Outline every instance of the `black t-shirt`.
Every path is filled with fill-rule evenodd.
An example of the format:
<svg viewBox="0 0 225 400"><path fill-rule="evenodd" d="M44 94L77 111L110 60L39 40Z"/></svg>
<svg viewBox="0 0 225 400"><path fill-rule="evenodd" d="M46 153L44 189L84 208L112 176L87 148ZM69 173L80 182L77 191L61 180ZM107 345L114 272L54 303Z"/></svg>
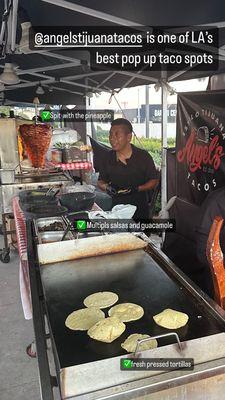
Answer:
<svg viewBox="0 0 225 400"><path fill-rule="evenodd" d="M104 166L104 171L101 171L99 179L116 187L119 189L130 188L134 188L144 184L151 179L157 179L158 175L152 158L147 151L138 148L132 145L132 154L130 158L125 160L127 164L122 163L120 160L117 160L116 151L112 150L108 153L108 156ZM138 206L134 218L148 218L148 194L145 190L144 192L138 192L127 195L121 195L113 196L113 206L117 204L130 204Z"/></svg>

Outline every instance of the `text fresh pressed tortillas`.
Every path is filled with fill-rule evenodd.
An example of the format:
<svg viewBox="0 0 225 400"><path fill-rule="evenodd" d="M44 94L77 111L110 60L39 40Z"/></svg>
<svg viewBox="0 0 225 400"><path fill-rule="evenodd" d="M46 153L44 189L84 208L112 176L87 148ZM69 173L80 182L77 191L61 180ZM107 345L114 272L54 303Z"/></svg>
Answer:
<svg viewBox="0 0 225 400"><path fill-rule="evenodd" d="M92 294L85 298L84 303L85 306L88 307L96 307L101 309L109 307L116 303L118 301L118 297L116 293L104 291L105 292L99 292Z"/></svg>
<svg viewBox="0 0 225 400"><path fill-rule="evenodd" d="M131 303L121 303L111 308L108 313L109 315L117 318L121 321L123 322L127 322L137 320L141 318L144 314L144 311L142 307L138 305Z"/></svg>
<svg viewBox="0 0 225 400"><path fill-rule="evenodd" d="M93 308L86 308L77 310L71 313L66 319L65 324L69 329L74 330L87 330L97 323L99 321L105 318L105 316L104 312L99 309L95 307L91 307Z"/></svg>
<svg viewBox="0 0 225 400"><path fill-rule="evenodd" d="M132 353L135 352L138 340L140 340L150 338L150 336L146 334L131 334L121 345L121 347L127 351L128 353ZM152 339L152 340L140 344L138 348L138 351L142 351L151 349L156 348L158 344L156 339Z"/></svg>
<svg viewBox="0 0 225 400"><path fill-rule="evenodd" d="M89 329L87 333L91 338L102 342L109 343L113 342L116 339L125 331L126 327L124 323L120 322L117 318L110 317L104 319L97 323Z"/></svg>
<svg viewBox="0 0 225 400"><path fill-rule="evenodd" d="M165 309L164 311L154 316L153 317L154 320L158 325L168 329L177 329L186 325L188 321L189 318L187 314L171 309Z"/></svg>

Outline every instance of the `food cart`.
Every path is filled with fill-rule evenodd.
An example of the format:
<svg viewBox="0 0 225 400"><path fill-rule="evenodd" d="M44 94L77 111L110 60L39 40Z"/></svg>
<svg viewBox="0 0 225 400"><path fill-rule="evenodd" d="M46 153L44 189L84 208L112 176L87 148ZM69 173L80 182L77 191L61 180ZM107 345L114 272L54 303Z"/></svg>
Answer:
<svg viewBox="0 0 225 400"><path fill-rule="evenodd" d="M83 260L58 262L41 266L37 249L37 237L35 227L32 221L27 221L27 236L34 326L37 350L42 397L45 400L53 398L52 387L56 383L60 388L61 398L89 399L132 398L178 398L201 398L214 399L217 392L217 398L223 398L225 365L224 344L225 315L223 310L206 296L159 250L149 243L145 250L124 251L118 254L97 255ZM120 347L121 341L109 346L88 341L86 336L69 332L65 328L65 317L74 309L81 306L83 297L93 291L110 289L118 293L121 301L137 301L145 310L144 318L136 323L128 325L129 333L135 329L143 329L156 336L166 333L153 324L152 316L163 308L169 306L187 311L190 318L189 324L177 333L179 341L175 341L176 335L159 338L159 347L144 354L154 358L169 357L193 357L196 365L193 371L174 371L144 372L120 371L120 359L127 356ZM170 71L141 71L107 70L93 71L89 70L89 56L71 49L65 54L58 49L32 54L28 69L26 54L15 53L15 36L9 47L25 81L7 88L7 98L13 101L29 101L33 96L33 87L42 84L46 87L50 84L55 93L46 90L42 97L43 102L50 104L53 97L58 97L58 104L79 103L87 91L98 92L103 89L113 96L117 87L121 89L131 86L155 84L162 89L162 133L163 143L162 206L166 204L166 135L168 82L178 79L196 78L205 76L205 71L190 70ZM184 12L184 6L180 2L176 10L172 7L167 7L167 12L162 12L162 3L142 2L141 6L137 8L134 2L127 7L118 7L117 3L99 1L99 5L93 9L91 2L87 1L84 7L73 2L45 0L35 7L31 7L28 1L23 2L30 12L30 18L33 23L38 20L48 27L59 22L67 26L96 26L109 24L129 26L166 26L173 25L186 26L219 22L222 15L221 6L205 7L203 14L201 7L189 3ZM57 381L51 377L46 349L46 338L44 315L47 317L54 358ZM18 51L30 52L23 36ZM225 71L223 55L221 51L220 71ZM62 254L66 254L67 244L63 242ZM24 257L24 242L22 240L22 252ZM220 47L225 43L222 37ZM16 22L14 6L14 16L12 20ZM146 89L146 100L149 95ZM17 29L13 26L12 33ZM46 242L43 246L51 245ZM74 245L75 253L77 241Z"/></svg>
<svg viewBox="0 0 225 400"><path fill-rule="evenodd" d="M79 245L76 239L60 244L61 261L48 263L47 259L52 257L53 249L52 244L37 245L34 223L27 220L28 254L34 325L42 396L43 399L53 399L52 387L57 384L62 399L80 399L84 400L109 399L181 398L185 392L185 399L194 399L201 398L214 399L215 390L222 395L222 387L220 383L225 381L225 312L193 283L157 248L144 235L141 240L146 240L147 246L143 249L128 251L125 244L130 241L123 239L124 247L123 252L100 255L73 260L68 254L73 248L74 259ZM65 318L73 311L83 307L83 299L92 293L107 290L114 291L119 297L119 302L133 302L144 307L144 315L140 320L126 323L126 330L120 337L110 344L99 342L88 337L86 332L70 331L65 325ZM194 359L194 370L180 370L127 371L119 369L123 358L178 359ZM155 324L151 317L165 308L173 308L188 313L189 323L182 328L175 330L164 329ZM121 348L121 344L127 336L135 332L146 333L158 339L158 348L141 352L137 350L134 354L128 354ZM46 348L45 315L47 319L51 342L51 351L54 357L55 379L51 376ZM90 250L91 246L90 238L81 238L82 245Z"/></svg>
<svg viewBox="0 0 225 400"><path fill-rule="evenodd" d="M0 194L2 226L4 238L4 248L1 250L0 257L1 262L10 262L10 243L12 243L12 235L15 234L15 225L13 219L13 198L23 191L30 190L60 189L66 186L74 185L74 176L68 171L78 171L81 176L83 170L92 170L92 163L84 158L78 158L76 153L76 159L66 160L63 162L51 162L46 161L46 156L47 150L53 146L49 138L47 145L43 152L38 149L38 153L32 150L32 144L36 146L40 143L42 147L44 142L42 138L38 138L38 129L43 129L44 124L36 124L32 121L28 121L16 118L5 118L0 120L0 154L1 168L0 172L1 176ZM22 143L20 130L25 126L25 142ZM24 149L29 157L24 160ZM69 136L65 131L64 136L64 140ZM82 156L87 153L84 150ZM35 143L34 137L37 138Z"/></svg>

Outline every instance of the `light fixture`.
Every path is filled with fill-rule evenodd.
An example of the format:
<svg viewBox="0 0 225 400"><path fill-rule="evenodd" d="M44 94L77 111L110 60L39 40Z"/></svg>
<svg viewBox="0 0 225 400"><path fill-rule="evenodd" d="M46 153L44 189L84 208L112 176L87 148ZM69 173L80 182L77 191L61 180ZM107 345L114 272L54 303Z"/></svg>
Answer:
<svg viewBox="0 0 225 400"><path fill-rule="evenodd" d="M75 105L66 105L66 109L67 107L70 111L71 110L77 106Z"/></svg>
<svg viewBox="0 0 225 400"><path fill-rule="evenodd" d="M41 84L40 83L36 90L36 94L41 95L45 93L45 92Z"/></svg>
<svg viewBox="0 0 225 400"><path fill-rule="evenodd" d="M4 69L2 74L0 76L0 82L9 85L17 84L21 81L20 80L18 76L15 71L14 66L12 63L5 63Z"/></svg>

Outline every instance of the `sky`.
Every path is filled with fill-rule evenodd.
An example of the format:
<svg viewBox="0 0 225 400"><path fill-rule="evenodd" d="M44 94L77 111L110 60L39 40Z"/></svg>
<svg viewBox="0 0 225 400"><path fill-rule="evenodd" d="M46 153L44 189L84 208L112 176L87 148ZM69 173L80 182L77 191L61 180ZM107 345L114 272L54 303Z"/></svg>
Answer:
<svg viewBox="0 0 225 400"><path fill-rule="evenodd" d="M145 85L131 88L126 88L121 91L116 97L121 107L124 109L136 108L142 104L145 104ZM203 78L199 80L197 79L183 81L171 82L171 87L176 90L174 91L181 92L197 91L206 90L208 82L208 78ZM119 108L117 103L114 98L109 105L110 94L105 92L101 92L101 95L97 98L94 94L91 100L91 109L117 109ZM161 104L161 90L156 92L154 83L153 85L149 85L149 104ZM177 95L168 95L168 104L176 104L177 100Z"/></svg>

